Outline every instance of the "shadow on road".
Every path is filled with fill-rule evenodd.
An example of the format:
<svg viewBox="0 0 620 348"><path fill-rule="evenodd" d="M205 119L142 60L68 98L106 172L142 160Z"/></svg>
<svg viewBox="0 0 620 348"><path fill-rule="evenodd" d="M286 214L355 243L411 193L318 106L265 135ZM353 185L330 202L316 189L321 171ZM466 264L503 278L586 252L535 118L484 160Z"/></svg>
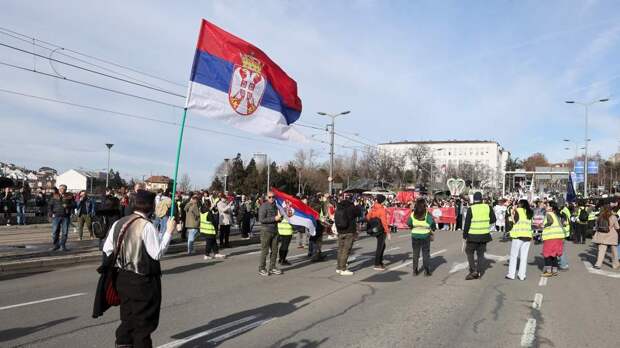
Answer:
<svg viewBox="0 0 620 348"><path fill-rule="evenodd" d="M46 273L51 271L51 269L47 269L49 270L41 270L32 272L11 274L0 276L0 281L3 281L17 279L31 276L39 274Z"/></svg>
<svg viewBox="0 0 620 348"><path fill-rule="evenodd" d="M179 266L169 269L162 271L162 275L178 274L187 272L195 270L214 265L223 261L208 262L204 261L206 262L195 263Z"/></svg>
<svg viewBox="0 0 620 348"><path fill-rule="evenodd" d="M314 340L303 339L297 342L293 342L282 345L281 348L317 348L328 340L327 336L320 341Z"/></svg>
<svg viewBox="0 0 620 348"><path fill-rule="evenodd" d="M30 335L36 332L47 329L56 325L79 318L76 316L50 321L46 323L34 326L8 329L0 331L0 342L4 342L9 341L25 336Z"/></svg>
<svg viewBox="0 0 620 348"><path fill-rule="evenodd" d="M593 244L589 246L586 250L578 254L579 258L580 257L581 261L586 261L590 262L593 266L596 262L598 255L598 246Z"/></svg>
<svg viewBox="0 0 620 348"><path fill-rule="evenodd" d="M291 299L289 302L279 302L236 313L228 316L212 320L207 324L174 335L170 337L177 340L188 340L179 347L197 347L216 346L225 341L243 334L252 330L260 326L270 320L286 316L307 305L307 304L297 306L297 304L311 298L308 296L302 296ZM324 341L318 342L309 341L307 345L295 345L290 347L316 347ZM302 340L299 344L305 343Z"/></svg>

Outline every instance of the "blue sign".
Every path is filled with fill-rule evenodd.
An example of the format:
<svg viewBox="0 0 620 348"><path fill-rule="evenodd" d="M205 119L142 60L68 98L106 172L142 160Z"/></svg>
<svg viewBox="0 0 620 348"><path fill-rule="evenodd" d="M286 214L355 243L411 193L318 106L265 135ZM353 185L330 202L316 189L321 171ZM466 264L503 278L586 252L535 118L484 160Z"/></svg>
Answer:
<svg viewBox="0 0 620 348"><path fill-rule="evenodd" d="M575 164L574 170L576 174L583 174L584 172L584 161L576 161Z"/></svg>
<svg viewBox="0 0 620 348"><path fill-rule="evenodd" d="M585 180L584 173L576 173L575 176L575 183L583 183Z"/></svg>
<svg viewBox="0 0 620 348"><path fill-rule="evenodd" d="M588 169L588 174L598 174L598 161L588 161L588 166L587 171Z"/></svg>

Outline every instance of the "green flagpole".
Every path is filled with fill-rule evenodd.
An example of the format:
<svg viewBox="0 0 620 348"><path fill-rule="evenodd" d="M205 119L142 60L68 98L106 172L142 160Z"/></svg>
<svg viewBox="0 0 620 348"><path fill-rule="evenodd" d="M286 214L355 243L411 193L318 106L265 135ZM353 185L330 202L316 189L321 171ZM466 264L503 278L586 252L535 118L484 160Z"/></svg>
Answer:
<svg viewBox="0 0 620 348"><path fill-rule="evenodd" d="M182 145L182 142L187 113L187 107L185 107L184 110L180 128L179 133L177 151L173 182L172 202L171 211L171 218L173 218L175 213L176 203L175 203L177 183L178 170L179 164Z"/></svg>

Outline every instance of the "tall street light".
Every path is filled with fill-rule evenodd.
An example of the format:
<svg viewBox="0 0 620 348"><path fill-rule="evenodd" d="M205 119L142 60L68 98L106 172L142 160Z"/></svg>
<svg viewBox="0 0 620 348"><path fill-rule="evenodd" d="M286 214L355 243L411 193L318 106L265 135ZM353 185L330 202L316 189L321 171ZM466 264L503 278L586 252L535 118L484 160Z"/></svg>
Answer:
<svg viewBox="0 0 620 348"><path fill-rule="evenodd" d="M429 187L432 193L434 182L433 168L434 166L434 152L443 150L443 148L432 149L431 147L430 152L431 152L430 167L430 179L431 181Z"/></svg>
<svg viewBox="0 0 620 348"><path fill-rule="evenodd" d="M584 198L588 198L588 137L588 112L590 106L597 103L601 103L609 101L609 98L605 98L603 99L598 99L587 103L571 100L564 102L570 104L577 104L583 106L585 111L585 135L584 140L585 144L584 159Z"/></svg>
<svg viewBox="0 0 620 348"><path fill-rule="evenodd" d="M261 153L256 153L255 152L254 157L262 157L264 158L264 162L267 168L267 182L266 193L267 195L270 190L270 165L269 160L267 154Z"/></svg>
<svg viewBox="0 0 620 348"><path fill-rule="evenodd" d="M228 192L227 191L227 179L229 172L229 158L225 158L224 160L225 162L225 166L224 183L224 193Z"/></svg>
<svg viewBox="0 0 620 348"><path fill-rule="evenodd" d="M331 122L329 126L330 136L330 162L328 182L329 186L329 194L332 195L333 193L333 178L334 156L334 132L335 118L339 116L345 115L350 113L350 111L345 111L338 113L334 114L330 114L323 112L317 112L318 115L326 116L331 118Z"/></svg>
<svg viewBox="0 0 620 348"><path fill-rule="evenodd" d="M109 186L109 181L110 163L110 158L111 148L112 148L114 144L108 143L105 144L108 150L107 170L106 175L106 190Z"/></svg>

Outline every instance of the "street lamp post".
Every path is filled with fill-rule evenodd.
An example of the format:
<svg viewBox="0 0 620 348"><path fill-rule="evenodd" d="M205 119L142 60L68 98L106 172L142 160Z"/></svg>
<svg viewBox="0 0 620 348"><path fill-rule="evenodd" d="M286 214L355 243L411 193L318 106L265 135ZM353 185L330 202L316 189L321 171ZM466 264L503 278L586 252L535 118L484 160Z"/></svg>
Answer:
<svg viewBox="0 0 620 348"><path fill-rule="evenodd" d="M331 122L329 126L330 130L330 160L329 175L328 182L329 190L329 194L332 195L333 191L333 177L334 155L334 132L335 118L339 116L345 115L350 113L350 111L345 111L335 114L330 114L323 112L317 112L318 115L326 116L331 118Z"/></svg>
<svg viewBox="0 0 620 348"><path fill-rule="evenodd" d="M227 181L229 166L228 166L230 158L226 158L224 159L225 163L225 167L224 182L224 191L226 194L227 190Z"/></svg>
<svg viewBox="0 0 620 348"><path fill-rule="evenodd" d="M585 115L585 135L584 140L585 144L584 157L584 198L588 198L588 140L589 142L588 135L588 112L590 106L597 103L601 103L609 101L609 98L594 100L588 103L586 103L570 100L564 103L571 104L576 104L580 105L584 107Z"/></svg>
<svg viewBox="0 0 620 348"><path fill-rule="evenodd" d="M430 171L430 179L431 181L429 187L432 193L434 182L433 170L434 164L434 152L443 150L443 148L433 149L431 147L430 152L431 150Z"/></svg>
<svg viewBox="0 0 620 348"><path fill-rule="evenodd" d="M107 170L106 175L106 190L109 186L109 181L110 163L110 158L111 148L112 148L114 144L108 143L105 144L108 150ZM91 186L91 190L92 192L92 188Z"/></svg>
<svg viewBox="0 0 620 348"><path fill-rule="evenodd" d="M269 160L267 154L261 153L256 153L255 152L254 157L262 157L264 158L264 162L267 167L267 180L266 193L267 195L270 190L270 167Z"/></svg>

